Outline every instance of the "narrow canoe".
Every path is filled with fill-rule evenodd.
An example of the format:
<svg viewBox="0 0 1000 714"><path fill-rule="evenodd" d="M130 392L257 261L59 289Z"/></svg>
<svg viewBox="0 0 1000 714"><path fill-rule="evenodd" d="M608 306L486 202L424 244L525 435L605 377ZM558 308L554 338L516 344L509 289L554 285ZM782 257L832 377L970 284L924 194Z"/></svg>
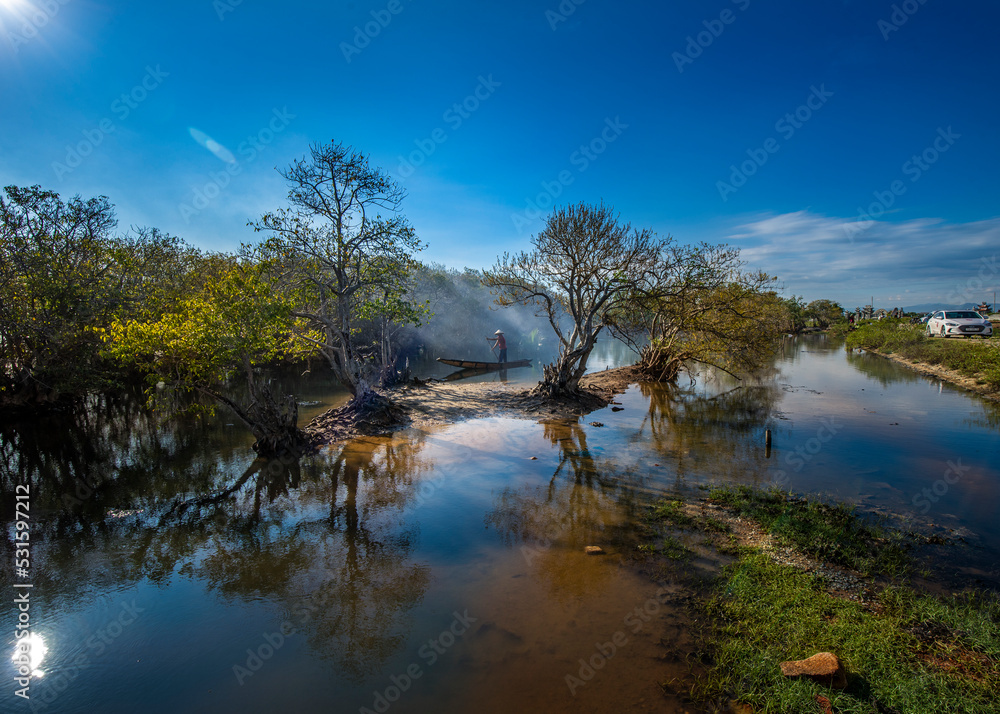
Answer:
<svg viewBox="0 0 1000 714"><path fill-rule="evenodd" d="M505 362L489 362L466 360L455 360L451 359L437 358L438 361L448 365L465 369L488 370L493 370L508 369L529 366L531 362L531 359Z"/></svg>

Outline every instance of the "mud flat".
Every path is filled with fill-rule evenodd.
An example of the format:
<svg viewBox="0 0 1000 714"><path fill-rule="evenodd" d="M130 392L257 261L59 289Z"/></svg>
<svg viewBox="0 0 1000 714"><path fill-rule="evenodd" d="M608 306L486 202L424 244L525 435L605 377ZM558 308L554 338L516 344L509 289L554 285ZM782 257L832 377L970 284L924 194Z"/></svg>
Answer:
<svg viewBox="0 0 1000 714"><path fill-rule="evenodd" d="M640 372L633 365L585 375L581 382L581 392L573 397L552 399L533 394L521 385L509 385L502 383L451 383L437 380L417 381L388 390L385 396L400 409L357 418L344 407L331 410L313 419L304 429L316 445L322 445L356 436L390 432L405 426L424 426L454 423L462 420L500 415L527 418L542 416L570 417L581 416L610 404L616 395L625 392L629 385L641 380Z"/></svg>

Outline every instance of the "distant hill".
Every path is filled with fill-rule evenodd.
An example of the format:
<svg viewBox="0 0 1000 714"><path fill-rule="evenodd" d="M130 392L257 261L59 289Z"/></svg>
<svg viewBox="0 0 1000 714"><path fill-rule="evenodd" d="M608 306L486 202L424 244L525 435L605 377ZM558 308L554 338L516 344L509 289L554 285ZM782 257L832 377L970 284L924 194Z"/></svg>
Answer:
<svg viewBox="0 0 1000 714"><path fill-rule="evenodd" d="M972 303L966 303L959 305L952 305L937 303L926 303L926 304L904 307L903 310L907 312L914 312L925 313L940 310L967 310L974 309L976 305Z"/></svg>

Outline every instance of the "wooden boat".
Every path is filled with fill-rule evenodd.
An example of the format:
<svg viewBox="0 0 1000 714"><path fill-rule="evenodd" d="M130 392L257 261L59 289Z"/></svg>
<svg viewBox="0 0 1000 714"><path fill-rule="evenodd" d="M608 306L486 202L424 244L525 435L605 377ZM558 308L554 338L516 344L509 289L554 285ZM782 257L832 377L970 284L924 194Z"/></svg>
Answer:
<svg viewBox="0 0 1000 714"><path fill-rule="evenodd" d="M491 371L530 366L531 359L505 362L490 362L467 360L458 360L441 358L437 358L437 361L448 365L465 369L471 369L487 371Z"/></svg>

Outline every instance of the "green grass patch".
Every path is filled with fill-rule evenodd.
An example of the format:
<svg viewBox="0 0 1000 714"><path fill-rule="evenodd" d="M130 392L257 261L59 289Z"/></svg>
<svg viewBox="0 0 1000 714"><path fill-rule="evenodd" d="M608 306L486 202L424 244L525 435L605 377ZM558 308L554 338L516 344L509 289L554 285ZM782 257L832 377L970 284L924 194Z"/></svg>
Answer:
<svg viewBox="0 0 1000 714"><path fill-rule="evenodd" d="M639 545L637 550L643 553L661 555L674 560L685 560L691 556L692 552L687 548L678 540L671 536L665 536L659 545L648 543Z"/></svg>
<svg viewBox="0 0 1000 714"><path fill-rule="evenodd" d="M854 326L846 321L845 321L832 324L828 330L829 336L842 337L846 337L854 328Z"/></svg>
<svg viewBox="0 0 1000 714"><path fill-rule="evenodd" d="M739 515L753 519L780 541L818 559L851 568L867 575L876 572L888 575L901 576L910 571L910 560L907 553L905 536L895 530L885 529L859 516L853 507L843 504L829 504L790 498L780 490L760 491L745 486L716 488L710 491L709 498Z"/></svg>
<svg viewBox="0 0 1000 714"><path fill-rule="evenodd" d="M724 522L709 516L704 516L698 520L697 527L708 532L723 533L729 533L733 530L730 525Z"/></svg>
<svg viewBox="0 0 1000 714"><path fill-rule="evenodd" d="M904 320L883 319L882 321L865 323L848 333L845 344L850 347L875 350L886 353L892 353L910 360L954 369L963 375L977 379L992 390L1000 390L1000 349L991 343L997 338L988 342L978 341L969 345L967 339L930 338L926 336L926 327L922 325L910 325Z"/></svg>
<svg viewBox="0 0 1000 714"><path fill-rule="evenodd" d="M683 503L678 500L663 500L654 505L650 518L660 521L664 521L678 527L687 528L694 525L695 519L685 513L683 509Z"/></svg>
<svg viewBox="0 0 1000 714"><path fill-rule="evenodd" d="M653 506L649 516L649 520L661 523L665 523L673 527L685 529L696 528L702 531L720 533L729 533L731 529L729 525L704 513L700 515L692 516L685 512L683 501L667 499L658 502Z"/></svg>
<svg viewBox="0 0 1000 714"><path fill-rule="evenodd" d="M815 695L828 696L836 712L922 714L929 712L997 712L996 692L1000 690L1000 605L995 596L966 596L943 599L919 595L906 588L887 588L881 593L877 607L866 608L857 603L828 595L817 578L787 566L779 565L762 553L752 552L726 568L713 595L704 605L706 647L714 666L694 684L692 695L704 701L732 696L753 706L755 712L818 712ZM779 662L805 658L823 650L838 655L848 673L848 688L840 692L807 680L787 679L780 674Z"/></svg>
<svg viewBox="0 0 1000 714"><path fill-rule="evenodd" d="M912 325L907 320L886 318L882 320L859 323L856 328L848 332L846 339L846 345L853 348L876 349L887 352L895 352L903 348L922 343L927 340L924 325Z"/></svg>

